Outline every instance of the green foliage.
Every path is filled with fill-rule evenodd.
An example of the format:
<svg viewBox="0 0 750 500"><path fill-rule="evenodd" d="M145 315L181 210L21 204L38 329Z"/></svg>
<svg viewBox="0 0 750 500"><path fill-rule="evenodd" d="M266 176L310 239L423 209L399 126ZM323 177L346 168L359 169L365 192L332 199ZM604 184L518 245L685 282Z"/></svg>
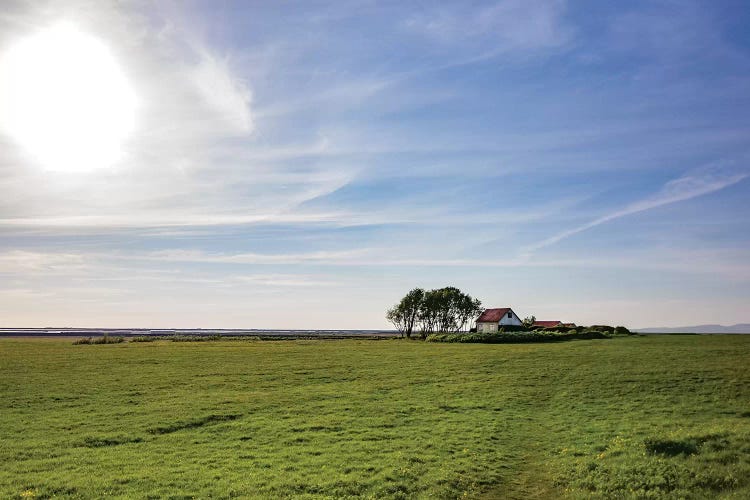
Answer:
<svg viewBox="0 0 750 500"><path fill-rule="evenodd" d="M140 343L146 343L160 341L185 342L203 342L225 340L220 334L213 334L209 335L145 335L128 338L127 342ZM117 336L110 336L106 335L101 337L79 339L73 342L74 345L87 344L103 344L122 343L126 341L125 337ZM245 336L241 339L248 340L257 340L257 337L249 337Z"/></svg>
<svg viewBox="0 0 750 500"><path fill-rule="evenodd" d="M522 322L523 326L529 329L533 327L533 324L536 320L536 318L533 314L532 316L526 317Z"/></svg>
<svg viewBox="0 0 750 500"><path fill-rule="evenodd" d="M503 325L498 328L498 332L500 333L507 332L524 332L529 331L525 326L521 325Z"/></svg>
<svg viewBox="0 0 750 500"><path fill-rule="evenodd" d="M544 328L544 331L551 332L563 333L567 333L571 331L577 331L576 328L572 328L560 325L556 325L558 326L548 327ZM599 330L595 330L593 331L597 331Z"/></svg>
<svg viewBox="0 0 750 500"><path fill-rule="evenodd" d="M426 341L431 342L460 343L477 343L496 344L517 343L550 342L581 339L606 339L611 337L606 334L596 331L585 332L579 333L574 330L570 332L557 332L550 329L545 329L534 331L501 331L497 333L444 334L446 333L428 335Z"/></svg>
<svg viewBox="0 0 750 500"><path fill-rule="evenodd" d="M623 326L616 326L614 329L614 334L617 335L631 335L633 334L630 330Z"/></svg>
<svg viewBox="0 0 750 500"><path fill-rule="evenodd" d="M74 345L80 345L103 344L117 344L125 342L124 337L120 336L110 336L106 334L100 337L91 337L78 339L73 342Z"/></svg>
<svg viewBox="0 0 750 500"><path fill-rule="evenodd" d="M402 298L400 302L387 311L386 316L387 320L403 335L405 334L407 338L410 338L419 317L420 310L425 296L425 291L420 288L414 288Z"/></svg>
<svg viewBox="0 0 750 500"><path fill-rule="evenodd" d="M0 417L0 498L234 498L717 498L750 498L750 381L748 336L620 336L607 340L489 345L394 341L245 341L128 343L110 348L79 348L62 339L0 339L0 383L3 405Z"/></svg>
<svg viewBox="0 0 750 500"><path fill-rule="evenodd" d="M466 326L482 311L480 301L454 287L444 287L444 288L425 291L419 288L413 289L397 304L387 311L386 317L402 335L410 336L415 327L419 327L423 338L434 331L455 332L465 330Z"/></svg>
<svg viewBox="0 0 750 500"><path fill-rule="evenodd" d="M212 335L175 335L167 336L164 338L173 342L204 342L217 341L222 340L222 336L219 334Z"/></svg>
<svg viewBox="0 0 750 500"><path fill-rule="evenodd" d="M607 325L592 325L588 327L588 330L604 332L610 334L614 334L614 332L615 328L611 326Z"/></svg>

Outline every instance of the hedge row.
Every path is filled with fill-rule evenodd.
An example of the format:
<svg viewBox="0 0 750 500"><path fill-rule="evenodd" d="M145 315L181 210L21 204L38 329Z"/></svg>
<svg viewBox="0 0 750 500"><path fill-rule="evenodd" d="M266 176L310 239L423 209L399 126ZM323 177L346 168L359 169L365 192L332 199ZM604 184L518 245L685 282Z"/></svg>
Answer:
<svg viewBox="0 0 750 500"><path fill-rule="evenodd" d="M578 333L594 331L601 332L610 335L632 335L635 333L629 331L625 326L619 326L615 327L607 325L594 325L586 327L582 326L570 327L560 325L562 326L549 327L545 328L540 326L532 327L533 331L565 333Z"/></svg>
<svg viewBox="0 0 750 500"><path fill-rule="evenodd" d="M104 344L116 344L125 342L125 339L121 336L115 336L103 335L105 336L92 338L92 337L78 339L73 342L74 345L81 345Z"/></svg>
<svg viewBox="0 0 750 500"><path fill-rule="evenodd" d="M462 343L519 343L550 342L580 339L606 339L611 337L609 334L595 330L585 330L580 332L574 331L565 333L549 331L508 332L492 333L447 334L431 334L425 339L429 342Z"/></svg>

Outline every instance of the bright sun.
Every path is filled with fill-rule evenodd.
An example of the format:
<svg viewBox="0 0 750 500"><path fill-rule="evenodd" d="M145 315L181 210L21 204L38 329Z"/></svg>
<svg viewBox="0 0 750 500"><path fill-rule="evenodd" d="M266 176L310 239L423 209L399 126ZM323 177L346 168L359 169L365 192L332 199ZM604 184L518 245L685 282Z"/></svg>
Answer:
<svg viewBox="0 0 750 500"><path fill-rule="evenodd" d="M61 24L32 35L19 41L8 50L0 60L0 122L5 132L11 136L46 168L71 172L84 171L109 166L121 156L122 143L134 127L135 96L117 62L104 44L94 37L79 31L69 24Z"/></svg>

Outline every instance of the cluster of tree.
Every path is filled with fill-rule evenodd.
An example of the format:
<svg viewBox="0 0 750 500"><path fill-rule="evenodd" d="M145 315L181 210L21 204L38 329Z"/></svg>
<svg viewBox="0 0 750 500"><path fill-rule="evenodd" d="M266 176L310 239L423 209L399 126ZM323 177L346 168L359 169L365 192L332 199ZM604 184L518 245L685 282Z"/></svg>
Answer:
<svg viewBox="0 0 750 500"><path fill-rule="evenodd" d="M386 317L402 335L410 338L413 332L418 330L423 338L434 332L455 332L466 331L473 319L477 317L482 311L481 302L455 287L446 287L427 291L420 288L416 288L407 293L400 302L387 311Z"/></svg>

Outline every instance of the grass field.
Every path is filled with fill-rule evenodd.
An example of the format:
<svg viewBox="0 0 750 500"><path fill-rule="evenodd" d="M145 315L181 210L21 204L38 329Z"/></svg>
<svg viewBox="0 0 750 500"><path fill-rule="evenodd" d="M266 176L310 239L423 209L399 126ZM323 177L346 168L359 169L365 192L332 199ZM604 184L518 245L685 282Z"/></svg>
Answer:
<svg viewBox="0 0 750 500"><path fill-rule="evenodd" d="M0 498L82 497L198 498L255 497L469 497L476 498L707 497L750 498L750 336L650 336L528 345L433 344L407 340L154 343L73 346L70 340L0 339Z"/></svg>

